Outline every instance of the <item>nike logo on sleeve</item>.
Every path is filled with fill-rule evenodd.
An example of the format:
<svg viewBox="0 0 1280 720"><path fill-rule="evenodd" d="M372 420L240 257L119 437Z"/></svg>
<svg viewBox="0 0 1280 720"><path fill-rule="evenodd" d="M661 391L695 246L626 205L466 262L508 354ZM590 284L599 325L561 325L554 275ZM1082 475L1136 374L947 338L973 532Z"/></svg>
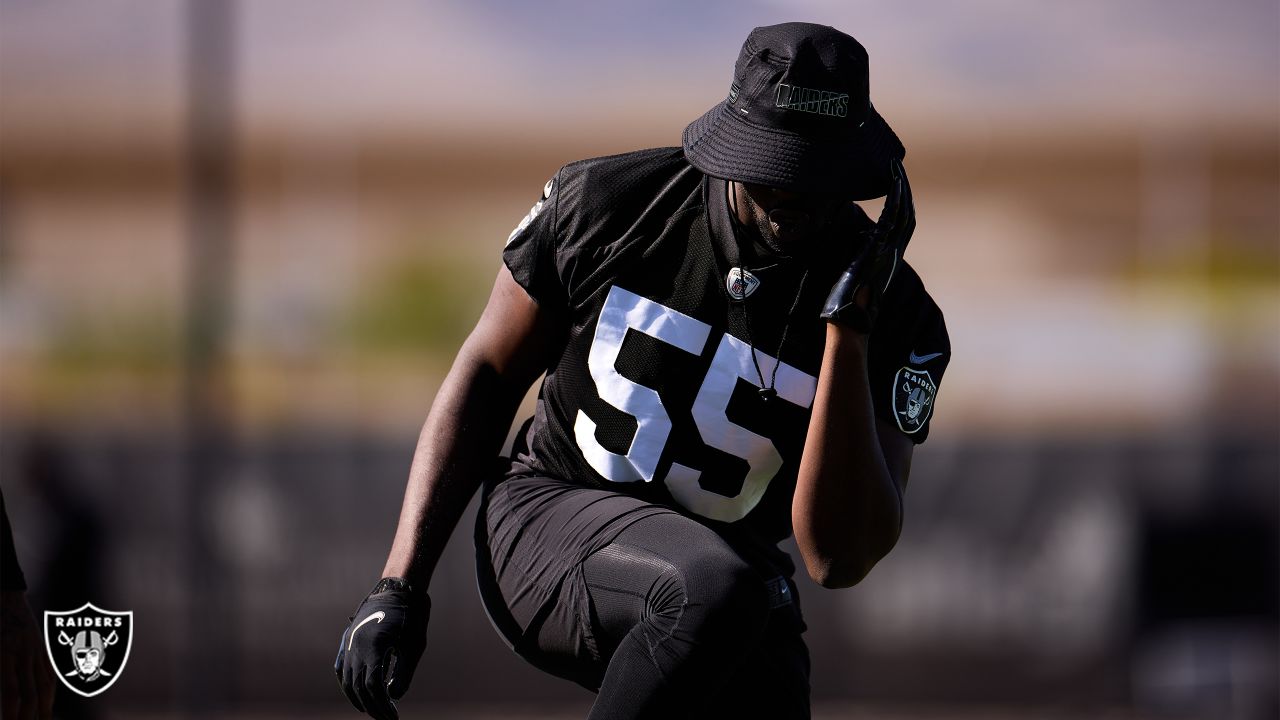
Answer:
<svg viewBox="0 0 1280 720"><path fill-rule="evenodd" d="M942 352L937 352L922 356L917 355L914 350L910 352L908 359L908 363L917 365L922 364L943 354Z"/></svg>

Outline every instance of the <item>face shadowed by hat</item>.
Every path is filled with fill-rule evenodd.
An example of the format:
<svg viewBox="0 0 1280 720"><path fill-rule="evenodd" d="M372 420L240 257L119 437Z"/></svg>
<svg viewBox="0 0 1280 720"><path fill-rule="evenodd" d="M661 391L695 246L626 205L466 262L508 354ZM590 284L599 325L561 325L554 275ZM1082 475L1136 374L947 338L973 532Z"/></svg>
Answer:
<svg viewBox="0 0 1280 720"><path fill-rule="evenodd" d="M855 39L831 27L807 23L787 23L755 28L744 43L736 63L728 97L692 123L683 131L684 156L699 170L714 177L794 192L833 194L852 200L865 200L886 195L890 187L890 160L904 158L905 148L870 102L868 53Z"/></svg>

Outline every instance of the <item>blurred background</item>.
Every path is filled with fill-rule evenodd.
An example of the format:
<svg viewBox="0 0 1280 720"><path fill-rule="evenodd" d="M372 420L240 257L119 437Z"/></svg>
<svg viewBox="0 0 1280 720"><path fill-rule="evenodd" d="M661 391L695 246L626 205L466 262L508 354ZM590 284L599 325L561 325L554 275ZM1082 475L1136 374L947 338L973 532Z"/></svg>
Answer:
<svg viewBox="0 0 1280 720"><path fill-rule="evenodd" d="M330 673L338 634L384 564L417 432L448 366L488 295L504 240L559 165L584 157L678 143L684 125L725 96L739 45L753 26L803 18L855 34L871 53L873 100L904 141L920 222L909 256L946 315L954 350L928 443L916 451L902 542L862 585L838 593L803 584L819 717L904 718L1276 717L1280 483L1280 6L1273 0L889 3L782 0L679 2L222 0L0 0L0 477L36 612L95 605L136 613L129 668L106 694L82 703L60 694L62 717L352 717ZM429 650L401 712L422 717L581 717L591 695L524 666L491 631L474 590L469 512L436 574Z"/></svg>

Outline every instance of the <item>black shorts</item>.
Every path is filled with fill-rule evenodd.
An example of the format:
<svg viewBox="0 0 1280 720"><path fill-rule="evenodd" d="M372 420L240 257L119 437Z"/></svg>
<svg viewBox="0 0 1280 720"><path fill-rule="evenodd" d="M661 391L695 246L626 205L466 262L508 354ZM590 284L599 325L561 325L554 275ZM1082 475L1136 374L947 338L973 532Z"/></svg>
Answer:
<svg viewBox="0 0 1280 720"><path fill-rule="evenodd" d="M790 573L780 574L776 564L760 562L757 554L739 552L706 525L675 510L612 491L539 476L505 478L485 485L476 526L477 574L480 593L490 619L509 646L536 667L594 690L599 689L618 641L619 630L610 616L630 596L643 597L646 566L685 562L691 556L721 558L726 565L746 565L768 603L763 630L741 651L747 658L717 690L714 715L756 715L765 711L777 718L808 717L809 656L801 634L805 628ZM633 559L635 573L624 564L612 571L610 558ZM638 587L627 587L632 575Z"/></svg>

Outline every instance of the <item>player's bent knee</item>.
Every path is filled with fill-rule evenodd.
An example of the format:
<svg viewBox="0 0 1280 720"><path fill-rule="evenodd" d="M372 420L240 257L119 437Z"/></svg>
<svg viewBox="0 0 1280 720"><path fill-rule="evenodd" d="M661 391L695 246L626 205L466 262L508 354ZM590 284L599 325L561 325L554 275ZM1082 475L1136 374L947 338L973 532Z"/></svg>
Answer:
<svg viewBox="0 0 1280 720"><path fill-rule="evenodd" d="M645 620L668 631L672 630L679 621L688 601L684 576L678 569L673 566L661 575L653 585L647 599Z"/></svg>
<svg viewBox="0 0 1280 720"><path fill-rule="evenodd" d="M727 559L723 555L707 554L697 558L685 569L685 590L687 601L681 624L688 630L696 631L702 640L734 645L748 644L757 637L768 620L770 603L767 585L757 572L735 555Z"/></svg>

